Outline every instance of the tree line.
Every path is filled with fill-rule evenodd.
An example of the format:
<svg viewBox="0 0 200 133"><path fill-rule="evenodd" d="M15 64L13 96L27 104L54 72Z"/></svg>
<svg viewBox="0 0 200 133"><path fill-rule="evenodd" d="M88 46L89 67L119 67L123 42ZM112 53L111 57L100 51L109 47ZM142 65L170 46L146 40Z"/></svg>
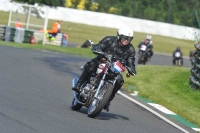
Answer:
<svg viewBox="0 0 200 133"><path fill-rule="evenodd" d="M84 10L88 10L97 12L101 12L119 15L136 18L149 20L163 22L180 25L192 27L200 28L199 17L200 10L199 8L200 0L11 0L13 1L31 4L38 3L42 5L48 5L52 7L56 7L58 6L77 9Z"/></svg>

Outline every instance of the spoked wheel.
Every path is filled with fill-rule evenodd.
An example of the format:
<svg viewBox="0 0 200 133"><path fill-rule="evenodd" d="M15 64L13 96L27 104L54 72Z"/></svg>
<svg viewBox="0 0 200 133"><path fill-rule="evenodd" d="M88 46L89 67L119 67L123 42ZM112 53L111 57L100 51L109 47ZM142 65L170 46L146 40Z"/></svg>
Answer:
<svg viewBox="0 0 200 133"><path fill-rule="evenodd" d="M104 84L100 90L98 95L97 98L94 98L90 105L88 109L88 117L94 118L95 117L99 114L107 103L112 93L114 87L111 83L108 83Z"/></svg>
<svg viewBox="0 0 200 133"><path fill-rule="evenodd" d="M81 109L82 105L79 103L77 101L74 97L72 103L71 108L72 110L76 110L76 111Z"/></svg>

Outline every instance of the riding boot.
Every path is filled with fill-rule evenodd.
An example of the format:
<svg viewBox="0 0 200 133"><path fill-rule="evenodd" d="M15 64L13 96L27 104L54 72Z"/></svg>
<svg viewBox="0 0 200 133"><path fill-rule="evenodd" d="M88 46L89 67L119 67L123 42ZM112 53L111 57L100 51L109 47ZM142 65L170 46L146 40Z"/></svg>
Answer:
<svg viewBox="0 0 200 133"><path fill-rule="evenodd" d="M109 111L109 107L111 103L111 102L114 98L115 96L115 92L113 92L110 97L108 101L104 107L104 111L105 109L108 113Z"/></svg>
<svg viewBox="0 0 200 133"><path fill-rule="evenodd" d="M117 82L113 89L113 91L108 101L104 107L104 111L105 110L108 112L109 111L109 107L111 102L114 98L116 93L117 93L119 89L121 89L122 86L124 82L122 75L121 74L118 78Z"/></svg>
<svg viewBox="0 0 200 133"><path fill-rule="evenodd" d="M110 101L108 101L104 107L104 111L105 109L108 113L109 111Z"/></svg>
<svg viewBox="0 0 200 133"><path fill-rule="evenodd" d="M108 113L109 111L109 107L111 103L112 100L114 99L115 95L116 92L113 92L110 97L108 101L104 107L104 111L105 109Z"/></svg>
<svg viewBox="0 0 200 133"><path fill-rule="evenodd" d="M85 82L90 75L90 73L86 70L84 69L82 73L74 87L72 87L72 91L73 90L78 93L80 93L80 89L81 85Z"/></svg>

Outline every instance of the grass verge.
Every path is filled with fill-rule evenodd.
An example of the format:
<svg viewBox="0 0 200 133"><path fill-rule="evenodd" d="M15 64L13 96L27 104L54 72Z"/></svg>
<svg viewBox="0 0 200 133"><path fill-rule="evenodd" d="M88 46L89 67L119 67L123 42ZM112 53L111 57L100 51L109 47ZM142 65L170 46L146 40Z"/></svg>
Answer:
<svg viewBox="0 0 200 133"><path fill-rule="evenodd" d="M76 56L82 56L91 58L96 56L92 53L91 49L87 48L89 49L85 48L67 47L61 47L52 45L48 45L36 44L32 45L27 43L18 43L10 42L0 41L0 45L11 46L21 48L32 49L32 50L36 49L47 50L56 52L60 52L70 54L72 54Z"/></svg>
<svg viewBox="0 0 200 133"><path fill-rule="evenodd" d="M129 78L125 78L125 83L123 87L128 88L129 85L133 85L139 92L139 96L150 100L154 102L164 106L170 110L183 117L187 120L199 126L200 126L200 112L199 114L200 108L200 103L199 105L200 97L200 91L191 89L189 86L189 82L190 70L189 68L183 68L172 66L160 66L150 65L142 66L138 65L137 70L138 74L134 77Z"/></svg>

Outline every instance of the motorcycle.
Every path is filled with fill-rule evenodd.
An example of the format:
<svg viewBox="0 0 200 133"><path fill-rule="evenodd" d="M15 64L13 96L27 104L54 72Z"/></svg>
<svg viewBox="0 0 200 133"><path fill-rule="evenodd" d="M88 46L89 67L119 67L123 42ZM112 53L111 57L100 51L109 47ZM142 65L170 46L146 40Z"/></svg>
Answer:
<svg viewBox="0 0 200 133"><path fill-rule="evenodd" d="M182 65L182 60L181 53L180 52L176 52L175 55L174 59L175 57L175 66L182 66L183 64Z"/></svg>
<svg viewBox="0 0 200 133"><path fill-rule="evenodd" d="M76 111L80 110L83 106L87 108L88 109L87 113L88 117L94 118L95 117L103 110L105 106L108 102L111 95L116 82L117 77L120 73L125 71L126 69L129 71L128 75L131 71L131 69L127 66L125 66L125 62L121 59L116 56L112 55L109 55L102 52L94 51L93 49L93 53L98 54L100 54L104 56L106 60L102 60L101 64L98 66L97 71L91 74L86 81L82 84L80 88L80 92L78 93L74 91L74 97L72 102L71 109ZM74 87L78 79L77 77L74 77L72 81L72 86ZM85 68L81 67L81 71ZM134 75L136 74L132 73L130 73Z"/></svg>
<svg viewBox="0 0 200 133"><path fill-rule="evenodd" d="M148 49L146 45L141 45L140 49L139 50L138 63L138 64L142 64L145 65L147 61L149 56L148 55Z"/></svg>

